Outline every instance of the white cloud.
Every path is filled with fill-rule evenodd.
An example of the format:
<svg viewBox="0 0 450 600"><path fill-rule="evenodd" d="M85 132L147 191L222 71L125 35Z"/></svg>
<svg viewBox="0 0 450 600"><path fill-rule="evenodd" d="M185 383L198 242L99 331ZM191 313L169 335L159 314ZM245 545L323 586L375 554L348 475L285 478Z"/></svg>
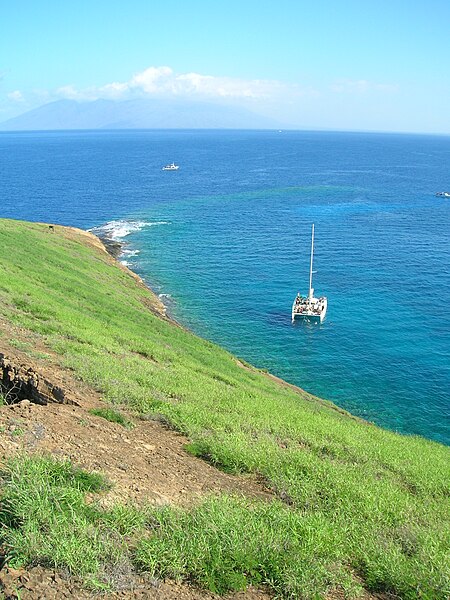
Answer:
<svg viewBox="0 0 450 600"><path fill-rule="evenodd" d="M261 99L275 97L289 90L293 91L298 88L281 82L272 80L247 80L236 78L205 75L193 72L177 74L168 66L156 67L152 66L136 74L127 82L113 82L102 86L79 89L70 84L56 89L56 95L64 98L80 100L93 100L101 98L114 98L121 99L136 96L166 96L226 99Z"/></svg>
<svg viewBox="0 0 450 600"><path fill-rule="evenodd" d="M24 100L23 94L18 90L15 90L15 91L8 93L7 96L9 99L15 102L23 102Z"/></svg>
<svg viewBox="0 0 450 600"><path fill-rule="evenodd" d="M139 90L147 94L157 94L162 92L173 91L173 84L176 78L171 68L166 66L160 67L150 67L141 72L134 75L130 81L124 84L125 88Z"/></svg>
<svg viewBox="0 0 450 600"><path fill-rule="evenodd" d="M56 91L56 95L60 96L67 99L77 99L75 100L83 99L87 99L82 92L80 92L72 85L68 85L60 87Z"/></svg>
<svg viewBox="0 0 450 600"><path fill-rule="evenodd" d="M115 82L107 84L99 88L100 93L105 96L109 98L113 98L122 96L126 92L128 88L128 84L124 83Z"/></svg>

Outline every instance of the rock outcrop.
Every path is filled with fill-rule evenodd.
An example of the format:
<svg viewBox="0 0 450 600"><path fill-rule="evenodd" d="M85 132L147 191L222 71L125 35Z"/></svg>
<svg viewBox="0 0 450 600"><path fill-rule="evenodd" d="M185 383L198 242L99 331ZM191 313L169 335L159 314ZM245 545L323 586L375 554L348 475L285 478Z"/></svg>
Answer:
<svg viewBox="0 0 450 600"><path fill-rule="evenodd" d="M73 403L66 398L65 391L60 387L53 384L41 376L32 368L22 364L16 364L4 354L0 352L0 392L8 404L14 404L23 400L29 400L34 403L42 405L46 405L50 402L54 402L62 404Z"/></svg>

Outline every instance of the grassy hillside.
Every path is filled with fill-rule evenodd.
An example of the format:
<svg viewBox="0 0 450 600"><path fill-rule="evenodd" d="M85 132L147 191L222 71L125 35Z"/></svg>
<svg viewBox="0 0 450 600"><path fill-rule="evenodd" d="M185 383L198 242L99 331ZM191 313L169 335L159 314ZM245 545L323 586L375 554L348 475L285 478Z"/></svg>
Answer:
<svg viewBox="0 0 450 600"><path fill-rule="evenodd" d="M239 361L223 349L188 332L151 312L148 307L156 304L151 293L147 291L82 234L59 228L52 234L46 225L0 220L0 316L30 332L29 336L57 352L63 364L101 392L107 402L125 406L143 418L163 418L190 438L189 451L232 473L257 473L274 490L274 501L265 502L229 496L211 498L190 509L172 508L145 510L145 517L126 520L133 543L129 548L135 565L156 575L195 581L213 590L239 589L249 583L265 584L285 598L322 598L329 590L342 589L350 598L362 589L393 592L398 598L447 598L449 593L448 542L450 462L448 448L422 438L397 435L356 419L327 403L283 385ZM12 558L19 562L39 560L26 543L26 517L1 513L7 525L2 536ZM63 527L51 542L57 566L68 566L61 548L65 543ZM112 517L99 512L88 527L103 527ZM13 477L4 478L4 494L10 494ZM20 472L20 461L6 472ZM41 535L45 528L35 524Z"/></svg>

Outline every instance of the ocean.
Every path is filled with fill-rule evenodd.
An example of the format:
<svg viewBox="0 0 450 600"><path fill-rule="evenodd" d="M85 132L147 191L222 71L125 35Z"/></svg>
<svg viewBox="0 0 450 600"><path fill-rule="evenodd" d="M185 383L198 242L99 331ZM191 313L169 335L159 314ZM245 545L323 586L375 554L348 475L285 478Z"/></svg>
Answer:
<svg viewBox="0 0 450 600"><path fill-rule="evenodd" d="M220 344L238 356L360 416L390 429L450 444L450 200L434 193L449 190L450 136L284 131L166 131L0 133L0 216L82 227L127 243L121 259L149 283L168 305L169 314L198 334ZM311 225L315 224L315 294L328 296L328 313L322 324L291 323L291 304L297 292L308 292ZM174 161L181 166L178 171L162 171L162 165Z"/></svg>

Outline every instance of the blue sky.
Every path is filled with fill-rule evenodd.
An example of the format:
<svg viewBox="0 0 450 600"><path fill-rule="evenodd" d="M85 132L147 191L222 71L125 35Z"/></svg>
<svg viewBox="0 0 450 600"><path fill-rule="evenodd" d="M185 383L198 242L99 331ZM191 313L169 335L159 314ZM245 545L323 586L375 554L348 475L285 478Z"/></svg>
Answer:
<svg viewBox="0 0 450 600"><path fill-rule="evenodd" d="M62 98L71 98L86 101L101 97L119 100L136 96L178 97L241 105L296 127L450 133L450 0L358 0L222 0L191 0L163 2L151 0L16 0L9 2L1 0L0 8L0 121L47 102Z"/></svg>

